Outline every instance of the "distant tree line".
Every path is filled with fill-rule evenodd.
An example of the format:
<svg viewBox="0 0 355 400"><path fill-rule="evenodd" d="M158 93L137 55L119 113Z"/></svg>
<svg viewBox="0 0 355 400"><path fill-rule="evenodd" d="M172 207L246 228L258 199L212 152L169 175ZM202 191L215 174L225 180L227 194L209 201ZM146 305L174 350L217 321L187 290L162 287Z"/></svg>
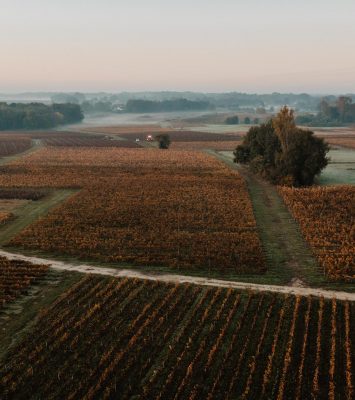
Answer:
<svg viewBox="0 0 355 400"><path fill-rule="evenodd" d="M315 178L328 163L326 155L330 148L323 139L314 136L313 132L297 128L292 110L284 107L276 117L268 122L257 127L250 128L242 144L238 146L234 152L234 161L238 163L248 164L252 172L260 175L276 184L282 184L294 186L305 186L313 184Z"/></svg>
<svg viewBox="0 0 355 400"><path fill-rule="evenodd" d="M238 115L234 115L236 116L227 117L225 120L225 124L230 125L236 125L240 123L240 119L239 119ZM245 117L243 121L244 124L248 124L247 125L252 123L252 121L250 117ZM258 125L260 122L259 117L258 119L257 117L253 119L253 124L254 124Z"/></svg>
<svg viewBox="0 0 355 400"><path fill-rule="evenodd" d="M335 102L329 100L325 98L320 102L318 114L314 115L312 114L300 115L296 118L296 122L301 125L314 126L340 126L346 124L355 122L355 105L351 97L341 96Z"/></svg>
<svg viewBox="0 0 355 400"><path fill-rule="evenodd" d="M40 103L32 103L28 104L22 103L13 103L9 104L5 103L0 103L0 130L29 129L42 129L51 128L60 125L79 122L83 119L83 115L79 105L68 103L47 105Z"/></svg>
<svg viewBox="0 0 355 400"><path fill-rule="evenodd" d="M161 112L183 111L198 110L207 110L213 108L208 101L192 101L185 99L166 100L160 101L155 101L139 99L135 99L133 100L128 100L126 104L125 111L132 113Z"/></svg>

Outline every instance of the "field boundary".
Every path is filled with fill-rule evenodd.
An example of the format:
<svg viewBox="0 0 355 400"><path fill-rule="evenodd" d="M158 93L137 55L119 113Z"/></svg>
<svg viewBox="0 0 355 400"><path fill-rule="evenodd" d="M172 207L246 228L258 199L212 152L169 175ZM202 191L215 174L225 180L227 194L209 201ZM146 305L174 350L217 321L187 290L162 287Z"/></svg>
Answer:
<svg viewBox="0 0 355 400"><path fill-rule="evenodd" d="M14 213L15 217L13 220L0 227L0 246L6 244L13 237L21 231L42 217L46 216L51 210L58 206L70 197L79 191L76 189L56 189L44 198L36 201L31 201L23 206L18 208Z"/></svg>
<svg viewBox="0 0 355 400"><path fill-rule="evenodd" d="M36 257L27 256L17 253L0 250L0 256L4 256L11 260L21 260L42 265L48 265L54 270L77 272L87 274L92 274L116 277L138 278L143 280L158 281L169 283L187 283L199 285L257 291L262 291L302 296L308 296L323 297L329 299L333 299L355 301L355 293L342 292L322 289L298 287L248 283L197 277L174 274L153 274L127 269L118 269L98 267L88 264L72 264L60 261Z"/></svg>

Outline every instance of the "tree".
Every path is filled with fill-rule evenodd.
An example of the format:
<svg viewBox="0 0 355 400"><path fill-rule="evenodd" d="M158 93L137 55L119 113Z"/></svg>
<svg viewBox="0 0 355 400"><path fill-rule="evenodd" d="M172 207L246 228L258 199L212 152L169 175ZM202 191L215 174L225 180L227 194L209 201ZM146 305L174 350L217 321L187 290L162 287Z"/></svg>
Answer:
<svg viewBox="0 0 355 400"><path fill-rule="evenodd" d="M294 111L286 106L284 106L277 115L272 121L275 132L279 139L281 143L282 148L284 152L288 152L287 151L289 145L290 137L295 130L296 126L294 115Z"/></svg>
<svg viewBox="0 0 355 400"><path fill-rule="evenodd" d="M160 150L161 149L168 149L170 145L171 142L170 137L168 134L158 134L160 135L156 135L155 138L158 142Z"/></svg>
<svg viewBox="0 0 355 400"><path fill-rule="evenodd" d="M13 103L9 104L5 103L0 103L0 130L25 129L42 129L55 127L55 126L67 123L80 122L83 118L80 106L75 104L59 104L47 105L40 103L31 103L27 104L21 103Z"/></svg>
<svg viewBox="0 0 355 400"><path fill-rule="evenodd" d="M245 117L244 122L244 124L250 124L251 122L250 118L249 117Z"/></svg>
<svg viewBox="0 0 355 400"><path fill-rule="evenodd" d="M234 154L234 162L248 164L252 172L259 174L263 177L277 184L290 184L296 186L310 185L314 182L314 178L326 167L328 160L326 156L330 148L323 139L315 137L313 132L297 128L293 118L293 114L290 110L283 108L275 119L261 125L250 128L242 144L235 149Z"/></svg>
<svg viewBox="0 0 355 400"><path fill-rule="evenodd" d="M235 125L239 124L239 119L238 115L234 115L236 116L227 117L225 121L226 124L231 125Z"/></svg>

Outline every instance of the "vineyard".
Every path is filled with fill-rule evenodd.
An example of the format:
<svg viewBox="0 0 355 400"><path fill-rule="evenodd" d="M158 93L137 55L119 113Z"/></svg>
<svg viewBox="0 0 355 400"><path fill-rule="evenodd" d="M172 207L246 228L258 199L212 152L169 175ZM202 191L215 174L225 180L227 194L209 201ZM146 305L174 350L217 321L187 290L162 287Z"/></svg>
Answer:
<svg viewBox="0 0 355 400"><path fill-rule="evenodd" d="M44 197L49 194L49 191L45 189L19 188L0 188L0 198L1 200L6 199L18 199L31 200L36 201Z"/></svg>
<svg viewBox="0 0 355 400"><path fill-rule="evenodd" d="M6 224L5 223L13 218L13 214L12 213L0 211L0 225Z"/></svg>
<svg viewBox="0 0 355 400"><path fill-rule="evenodd" d="M26 293L30 285L42 278L46 273L49 267L45 266L35 265L22 261L10 261L0 256L0 307L3 307L7 303L14 300L20 295Z"/></svg>
<svg viewBox="0 0 355 400"><path fill-rule="evenodd" d="M69 136L64 134L63 136L59 137L49 137L44 140L44 143L49 146L59 146L82 147L110 147L131 148L135 148L139 147L135 142L126 140L114 140L101 137L86 136Z"/></svg>
<svg viewBox="0 0 355 400"><path fill-rule="evenodd" d="M354 342L355 314L354 303L303 297L248 292L183 284L177 285L131 279L102 278L89 276L83 279L57 299L53 305L42 312L32 332L10 352L0 366L0 398L5 399L36 398L69 399L217 399L352 399L354 394Z"/></svg>
<svg viewBox="0 0 355 400"><path fill-rule="evenodd" d="M185 141L187 142L180 141L172 142L170 149L179 150L196 151L210 149L220 151L234 151L237 146L241 144L241 142L237 140L229 140L231 141L224 140L220 141L214 140L208 141Z"/></svg>
<svg viewBox="0 0 355 400"><path fill-rule="evenodd" d="M201 153L180 151L163 152L155 149L101 149L47 148L36 152L17 163L4 167L0 185L63 186L81 186L83 190L47 216L23 231L11 241L11 245L57 253L65 253L85 259L90 258L104 261L154 266L165 266L173 269L196 270L234 274L259 274L265 272L265 263L251 204L244 180L239 175L212 157Z"/></svg>
<svg viewBox="0 0 355 400"><path fill-rule="evenodd" d="M169 135L172 142L202 142L219 141L217 142L226 141L235 141L239 139L239 136L232 134L225 134L202 132L195 131L175 130L168 130L164 132L164 133ZM128 133L120 133L119 136L126 139L131 140L137 138L142 140L146 139L147 133L143 132L130 132ZM153 131L149 133L154 136L157 133Z"/></svg>
<svg viewBox="0 0 355 400"><path fill-rule="evenodd" d="M14 137L0 136L0 157L2 157L14 155L23 152L27 150L32 146L32 142L30 138L18 137Z"/></svg>
<svg viewBox="0 0 355 400"><path fill-rule="evenodd" d="M326 275L331 279L336 280L355 281L355 187L351 186L337 186L335 187L322 187L306 189L302 189L280 188L279 190L294 217L298 222L304 236L310 245L319 262L320 265Z"/></svg>

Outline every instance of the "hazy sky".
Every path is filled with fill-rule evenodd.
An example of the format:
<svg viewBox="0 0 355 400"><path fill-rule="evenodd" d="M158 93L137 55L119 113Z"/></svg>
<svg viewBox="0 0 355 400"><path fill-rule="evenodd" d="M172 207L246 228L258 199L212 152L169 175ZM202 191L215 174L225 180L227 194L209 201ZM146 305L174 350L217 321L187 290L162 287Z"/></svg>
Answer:
<svg viewBox="0 0 355 400"><path fill-rule="evenodd" d="M81 91L166 90L233 91L260 92L283 91L326 93L355 92L355 0L122 0L0 0L0 92L35 90L77 90Z"/></svg>

